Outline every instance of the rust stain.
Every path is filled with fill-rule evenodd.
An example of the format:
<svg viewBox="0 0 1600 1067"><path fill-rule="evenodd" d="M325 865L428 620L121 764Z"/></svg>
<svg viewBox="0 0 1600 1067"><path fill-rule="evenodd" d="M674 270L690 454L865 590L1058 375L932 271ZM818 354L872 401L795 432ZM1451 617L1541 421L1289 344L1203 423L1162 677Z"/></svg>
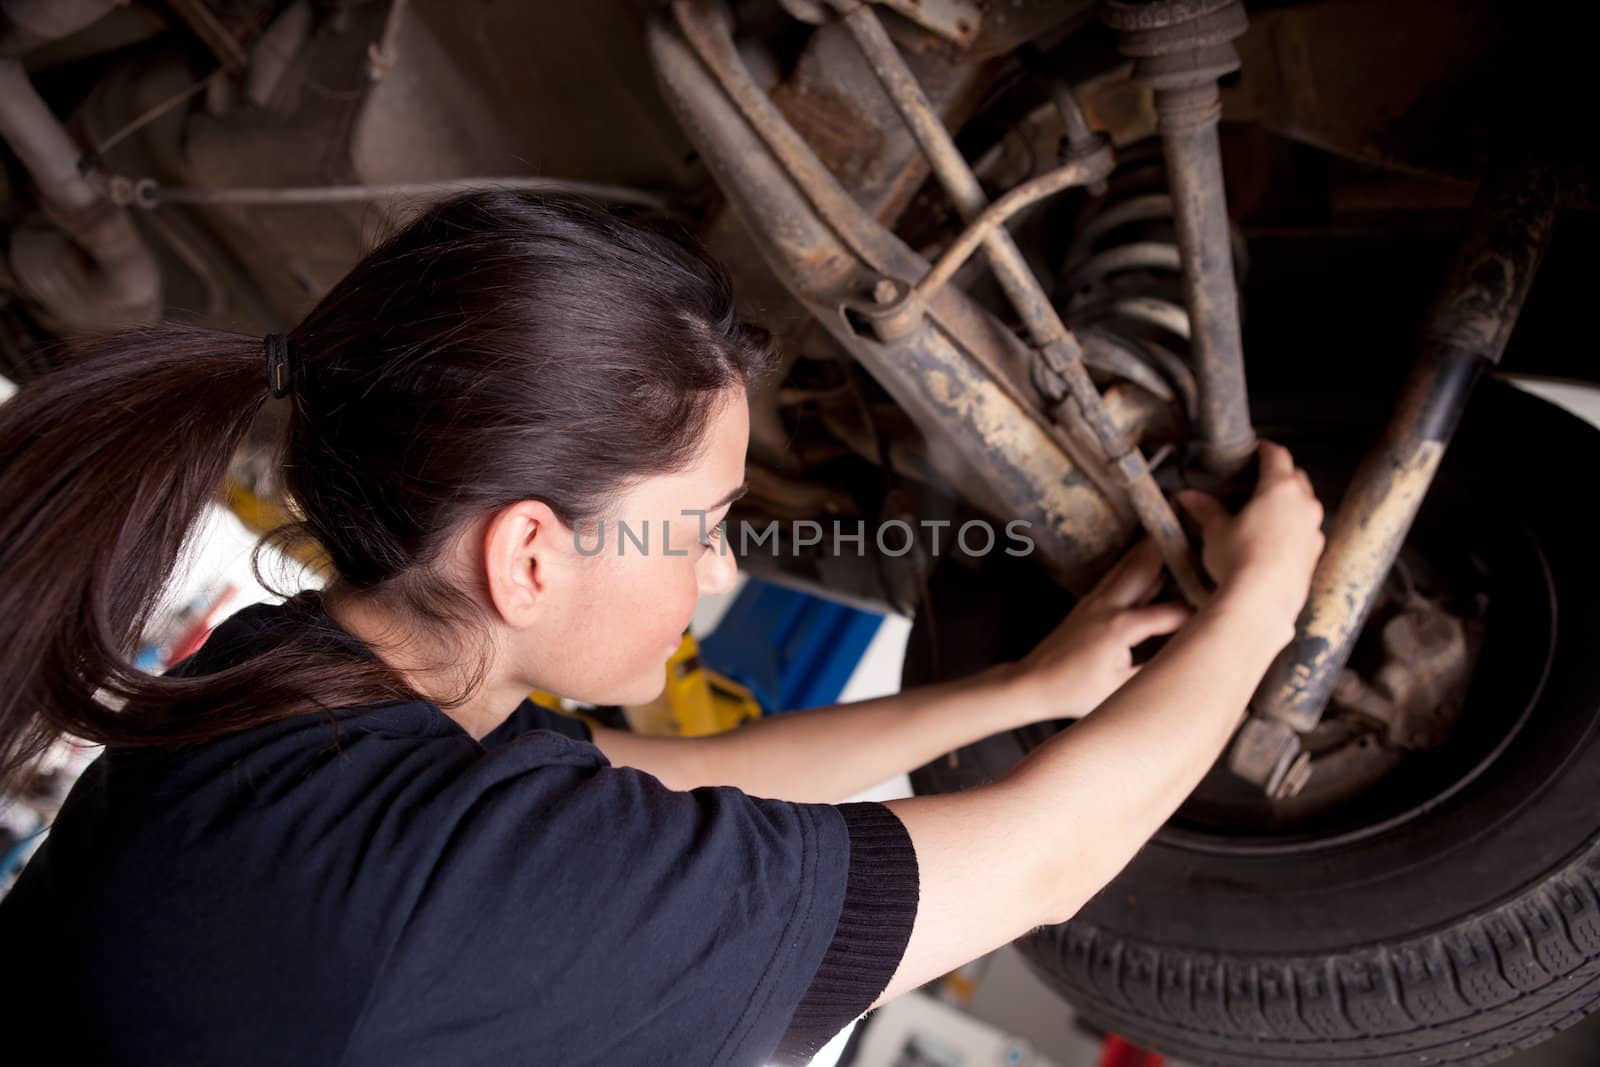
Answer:
<svg viewBox="0 0 1600 1067"><path fill-rule="evenodd" d="M992 381L981 380L963 388L956 376L932 369L923 376L924 389L931 400L978 436L988 448L1008 457L1022 479L1037 492L1037 501L1053 529L1065 538L1094 552L1114 547L1125 536L1126 528L1106 499L1095 487L1074 477L1075 470L1038 423L1019 412L1010 397ZM929 347L946 359L957 354L940 343Z"/></svg>
<svg viewBox="0 0 1600 1067"><path fill-rule="evenodd" d="M1343 513L1329 537L1329 547L1317 571L1301 636L1326 640L1311 665L1319 666L1344 645L1347 638L1360 622L1355 608L1365 602L1365 591L1376 588L1392 564L1394 550L1399 545L1434 477L1446 449L1440 441L1423 441L1412 453L1394 466L1385 490L1348 518Z"/></svg>
<svg viewBox="0 0 1600 1067"><path fill-rule="evenodd" d="M858 110L848 97L830 89L813 85L784 83L772 92L772 102L830 171L847 187L854 187L873 165L883 146L883 135L876 125Z"/></svg>

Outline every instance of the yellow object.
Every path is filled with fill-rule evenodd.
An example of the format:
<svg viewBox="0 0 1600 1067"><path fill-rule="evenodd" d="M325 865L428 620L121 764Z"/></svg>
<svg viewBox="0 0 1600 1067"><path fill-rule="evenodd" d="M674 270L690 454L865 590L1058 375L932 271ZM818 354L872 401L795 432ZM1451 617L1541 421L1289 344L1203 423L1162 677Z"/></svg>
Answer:
<svg viewBox="0 0 1600 1067"><path fill-rule="evenodd" d="M263 537L294 524L296 518L278 502L259 496L243 484L230 477L226 481L221 499L248 530ZM332 568L318 545L309 538L296 538L286 545L290 554L316 572L325 576L331 575Z"/></svg>
<svg viewBox="0 0 1600 1067"><path fill-rule="evenodd" d="M660 697L646 704L625 707L623 711L633 732L649 735L697 737L726 731L762 716L761 707L749 689L705 667L700 659L698 645L692 634L685 632L679 647L666 663L666 684ZM549 692L534 690L528 697L534 703L597 725L590 717L567 709L560 698Z"/></svg>
<svg viewBox="0 0 1600 1067"><path fill-rule="evenodd" d="M653 702L623 709L635 733L692 737L724 732L761 716L761 706L747 688L705 667L700 658L698 644L692 634L686 632L677 650L666 663L667 680L663 693Z"/></svg>
<svg viewBox="0 0 1600 1067"><path fill-rule="evenodd" d="M553 694L544 691L534 690L529 693L528 698L532 703L554 711L566 713L566 709L562 705L561 699Z"/></svg>

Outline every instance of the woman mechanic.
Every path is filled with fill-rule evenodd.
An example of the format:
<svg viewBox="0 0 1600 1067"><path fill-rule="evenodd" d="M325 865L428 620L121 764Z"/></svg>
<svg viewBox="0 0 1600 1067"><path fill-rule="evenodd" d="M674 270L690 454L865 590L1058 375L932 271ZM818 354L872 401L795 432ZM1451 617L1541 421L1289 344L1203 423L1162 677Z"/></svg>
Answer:
<svg viewBox="0 0 1600 1067"><path fill-rule="evenodd" d="M656 738L585 725L523 702L533 688L604 706L652 700L699 596L729 589L735 573L717 526L741 490L748 431L746 389L772 362L762 334L737 320L727 277L701 253L668 235L580 201L496 191L437 204L366 257L284 338L169 325L99 340L0 408L0 613L11 620L0 699L0 753L7 776L63 732L105 744L0 911L0 944L29 971L0 1001L72 1062L147 1064L739 1064L801 1061L862 1012L1046 923L1063 922L1117 873L1211 767L1270 661L1290 639L1322 542L1320 504L1284 449L1264 442L1256 493L1236 517L1201 493L1180 498L1203 528L1205 565L1219 588L1200 611L1156 601L1161 564L1149 547L1134 548L1030 655L971 677L868 702L786 715L703 740ZM289 403L282 475L302 531L331 565L326 589L240 610L167 676L140 674L124 659L253 418L270 395ZM1084 715L998 782L954 795L840 804L862 789L972 741L1028 722ZM620 520L658 536L656 552L593 551L595 533ZM1135 671L1131 647L1170 633L1160 654Z"/></svg>

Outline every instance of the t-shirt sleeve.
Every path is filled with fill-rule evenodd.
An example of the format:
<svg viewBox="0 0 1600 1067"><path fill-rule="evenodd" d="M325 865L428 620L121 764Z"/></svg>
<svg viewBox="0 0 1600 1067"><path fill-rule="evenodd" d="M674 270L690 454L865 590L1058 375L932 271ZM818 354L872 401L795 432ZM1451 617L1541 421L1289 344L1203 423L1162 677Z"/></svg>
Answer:
<svg viewBox="0 0 1600 1067"><path fill-rule="evenodd" d="M646 773L608 766L594 748L545 735L515 742L569 748L569 760L506 776L480 787L442 836L397 941L381 969L352 1044L373 1062L522 1062L535 1049L543 1062L758 1064L778 1053L791 1060L808 1054L869 1007L899 963L916 909L915 858L899 821L883 805L813 805L760 799L726 787L673 792Z"/></svg>
<svg viewBox="0 0 1600 1067"><path fill-rule="evenodd" d="M914 848L904 825L891 810L879 803L858 803L839 806L849 839L849 862L843 903L829 947L793 1016L772 1062L779 1065L806 1064L846 1025L864 1013L887 986L905 952L916 916L919 890L919 873Z"/></svg>

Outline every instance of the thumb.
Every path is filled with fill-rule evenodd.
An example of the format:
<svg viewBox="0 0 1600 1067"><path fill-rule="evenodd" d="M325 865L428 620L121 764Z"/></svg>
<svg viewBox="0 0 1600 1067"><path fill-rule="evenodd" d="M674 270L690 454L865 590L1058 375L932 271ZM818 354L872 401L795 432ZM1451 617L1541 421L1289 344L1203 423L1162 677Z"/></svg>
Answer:
<svg viewBox="0 0 1600 1067"><path fill-rule="evenodd" d="M1193 615L1193 610L1186 604L1179 602L1153 604L1125 610L1116 620L1115 631L1118 640L1130 647L1138 645L1151 637L1173 633L1189 621Z"/></svg>
<svg viewBox="0 0 1600 1067"><path fill-rule="evenodd" d="M1186 489L1178 493L1177 498L1180 504L1204 527L1217 520L1230 518L1229 512L1217 498L1198 490Z"/></svg>

